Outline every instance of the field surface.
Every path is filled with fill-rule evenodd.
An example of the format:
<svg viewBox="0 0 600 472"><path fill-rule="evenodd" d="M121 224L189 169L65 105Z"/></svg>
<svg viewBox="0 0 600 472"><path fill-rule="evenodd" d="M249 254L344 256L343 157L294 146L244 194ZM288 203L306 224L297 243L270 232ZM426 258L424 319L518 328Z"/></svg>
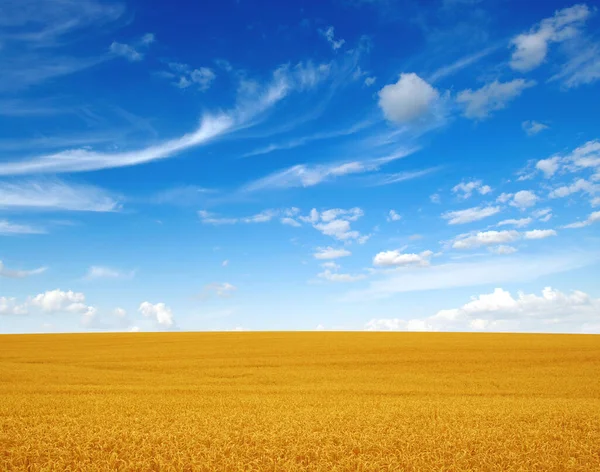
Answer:
<svg viewBox="0 0 600 472"><path fill-rule="evenodd" d="M5 471L416 471L600 471L600 336L402 333L133 333L123 334L39 335L0 336L0 470Z"/></svg>

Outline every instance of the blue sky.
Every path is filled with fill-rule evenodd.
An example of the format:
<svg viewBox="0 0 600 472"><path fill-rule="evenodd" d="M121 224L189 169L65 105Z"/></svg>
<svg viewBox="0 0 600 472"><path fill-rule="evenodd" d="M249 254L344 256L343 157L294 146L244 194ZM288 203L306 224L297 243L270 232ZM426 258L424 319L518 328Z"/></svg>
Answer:
<svg viewBox="0 0 600 472"><path fill-rule="evenodd" d="M600 140L596 99L600 94L600 15L596 2L481 0L347 0L267 3L242 0L206 4L55 0L7 0L0 5L0 311L0 332L113 331L272 329L600 332Z"/></svg>

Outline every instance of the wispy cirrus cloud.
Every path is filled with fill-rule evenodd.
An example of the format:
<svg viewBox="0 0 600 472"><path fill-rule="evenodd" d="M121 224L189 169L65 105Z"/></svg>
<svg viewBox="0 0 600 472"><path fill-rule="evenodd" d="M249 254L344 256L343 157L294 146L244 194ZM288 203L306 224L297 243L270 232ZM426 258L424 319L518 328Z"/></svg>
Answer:
<svg viewBox="0 0 600 472"><path fill-rule="evenodd" d="M2 261L0 261L0 277L13 278L25 278L30 276L37 275L44 273L47 269L47 267L40 267L35 269L29 270L21 270L9 269L4 265Z"/></svg>
<svg viewBox="0 0 600 472"><path fill-rule="evenodd" d="M44 228L33 226L26 224L15 223L5 219L0 219L0 235L11 235L34 234L44 234L47 232Z"/></svg>

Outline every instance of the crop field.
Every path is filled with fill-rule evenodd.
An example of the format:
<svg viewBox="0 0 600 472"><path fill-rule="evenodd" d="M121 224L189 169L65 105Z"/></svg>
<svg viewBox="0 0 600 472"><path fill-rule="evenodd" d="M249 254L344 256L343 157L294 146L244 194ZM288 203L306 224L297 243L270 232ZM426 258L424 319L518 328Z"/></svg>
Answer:
<svg viewBox="0 0 600 472"><path fill-rule="evenodd" d="M135 333L120 334L0 335L0 471L373 471L600 471L600 336L426 333Z"/></svg>

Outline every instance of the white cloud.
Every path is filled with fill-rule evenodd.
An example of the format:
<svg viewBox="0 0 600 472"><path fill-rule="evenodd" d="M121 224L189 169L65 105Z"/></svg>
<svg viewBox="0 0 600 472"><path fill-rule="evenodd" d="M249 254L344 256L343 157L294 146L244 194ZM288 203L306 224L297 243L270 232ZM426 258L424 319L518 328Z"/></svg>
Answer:
<svg viewBox="0 0 600 472"><path fill-rule="evenodd" d="M519 219L509 219L501 221L496 225L498 226L513 225L513 226L518 227L523 227L528 225L533 221L532 218L523 218Z"/></svg>
<svg viewBox="0 0 600 472"><path fill-rule="evenodd" d="M564 226L562 227L573 229L585 227L590 225L594 223L600 222L600 211L596 211L591 213L585 221L572 223Z"/></svg>
<svg viewBox="0 0 600 472"><path fill-rule="evenodd" d="M496 202L500 203L504 203L508 202L512 198L514 194L510 193L505 193L503 192L497 197Z"/></svg>
<svg viewBox="0 0 600 472"><path fill-rule="evenodd" d="M80 292L64 291L57 289L37 295L28 301L30 305L40 308L43 312L50 313L74 313L83 315L83 322L88 323L94 318L97 312L96 308L85 303L86 299L84 294Z"/></svg>
<svg viewBox="0 0 600 472"><path fill-rule="evenodd" d="M179 88L184 89L194 85L201 91L204 92L209 89L216 78L216 75L212 69L207 67L201 67L193 69L186 64L173 62L168 64L172 72L166 72L162 74L163 76L176 79L173 85Z"/></svg>
<svg viewBox="0 0 600 472"><path fill-rule="evenodd" d="M339 270L341 267L340 265L332 261L328 261L321 264L321 268L322 267L325 269L327 269L335 271Z"/></svg>
<svg viewBox="0 0 600 472"><path fill-rule="evenodd" d="M0 182L0 208L13 209L31 209L105 212L117 211L122 207L116 198L99 188L87 185L75 185L56 180L44 180L42 181L27 181L18 183Z"/></svg>
<svg viewBox="0 0 600 472"><path fill-rule="evenodd" d="M301 225L299 222L292 218L288 217L283 217L285 218L281 218L280 222L285 225L296 227L300 227Z"/></svg>
<svg viewBox="0 0 600 472"><path fill-rule="evenodd" d="M600 197L596 197L592 199L590 203L592 207L600 206Z"/></svg>
<svg viewBox="0 0 600 472"><path fill-rule="evenodd" d="M26 304L18 305L15 298L9 297L0 296L0 316L5 315L26 315L28 312Z"/></svg>
<svg viewBox="0 0 600 472"><path fill-rule="evenodd" d="M551 229L543 230L536 230L538 229L534 230L528 231L524 233L524 238L527 239L543 239L549 237L558 235L556 231Z"/></svg>
<svg viewBox="0 0 600 472"><path fill-rule="evenodd" d="M417 151L417 148L412 148L399 151L393 154L379 158L351 161L335 162L327 164L317 164L313 165L303 164L299 164L271 174L250 183L245 186L242 190L248 192L271 189L301 187L310 187L348 175L366 173L376 171L386 164L405 157Z"/></svg>
<svg viewBox="0 0 600 472"><path fill-rule="evenodd" d="M527 72L541 65L546 57L550 43L559 43L576 37L583 23L590 15L590 9L584 4L579 4L571 7L556 11L553 17L545 19L535 26L527 33L520 34L511 40L511 45L514 49L511 59L510 64L513 69L523 72Z"/></svg>
<svg viewBox="0 0 600 472"><path fill-rule="evenodd" d="M299 216L298 219L311 224L316 229L325 235L330 236L340 241L355 240L362 244L368 237L363 236L357 231L351 229L351 223L357 220L364 215L362 209L356 207L347 210L338 208L326 210L320 212L313 208L308 216Z"/></svg>
<svg viewBox="0 0 600 472"><path fill-rule="evenodd" d="M113 310L113 314L118 317L121 318L125 318L127 315L127 313L125 309L118 307Z"/></svg>
<svg viewBox="0 0 600 472"><path fill-rule="evenodd" d="M104 266L90 266L85 278L89 280L100 279L129 279L134 277L136 271L125 272L112 268Z"/></svg>
<svg viewBox="0 0 600 472"><path fill-rule="evenodd" d="M167 327L171 327L174 323L172 310L167 306L163 303L152 304L152 303L146 301L141 303L138 310L141 314L147 318L150 318L156 321L159 325Z"/></svg>
<svg viewBox="0 0 600 472"><path fill-rule="evenodd" d="M265 87L260 87L250 97L246 96L240 97L235 108L226 112L220 112L214 115L204 114L198 127L188 134L153 145L135 150L130 150L119 152L102 152L84 149L73 149L23 160L0 162L0 175L16 175L50 173L80 172L137 165L157 160L169 158L186 150L206 144L218 137L241 128L250 126L256 123L255 118L272 107L293 91L300 90L301 85L293 75L284 68L279 68L273 74L272 80Z"/></svg>
<svg viewBox="0 0 600 472"><path fill-rule="evenodd" d="M368 87L372 86L376 81L376 77L366 77L364 81L364 84Z"/></svg>
<svg viewBox="0 0 600 472"><path fill-rule="evenodd" d="M535 205L539 199L534 192L527 190L523 190L516 193L512 198L510 205L518 208L521 210L531 207Z"/></svg>
<svg viewBox="0 0 600 472"><path fill-rule="evenodd" d="M223 283L213 282L215 283L208 284L204 287L203 294L204 296L208 296L213 293L220 298L230 298L237 289L237 287L227 282Z"/></svg>
<svg viewBox="0 0 600 472"><path fill-rule="evenodd" d="M390 222L397 221L401 220L402 217L394 210L390 210L387 217L387 221Z"/></svg>
<svg viewBox="0 0 600 472"><path fill-rule="evenodd" d="M434 253L431 251L424 251L418 254L414 253L403 253L398 250L391 250L378 253L373 260L373 265L381 267L419 266L428 266L430 262L429 260Z"/></svg>
<svg viewBox="0 0 600 472"><path fill-rule="evenodd" d="M139 49L145 49L156 40L152 33L147 33L139 40L132 44L128 44L120 43L115 41L111 44L109 49L111 53L117 56L121 56L132 62L141 61L145 55Z"/></svg>
<svg viewBox="0 0 600 472"><path fill-rule="evenodd" d="M504 231L493 231L479 232L473 235L466 235L460 236L453 242L452 247L456 249L469 249L482 246L509 243L519 239L520 235L518 231L514 230L508 230Z"/></svg>
<svg viewBox="0 0 600 472"><path fill-rule="evenodd" d="M217 226L222 225L244 224L263 223L269 222L275 217L280 214L279 210L268 209L259 213L245 217L218 217L208 211L202 210L198 211L198 215L203 223Z"/></svg>
<svg viewBox="0 0 600 472"><path fill-rule="evenodd" d="M342 297L342 301L351 302L387 298L398 293L443 289L493 284L530 282L544 276L568 271L595 264L600 258L600 254L573 249L568 251L533 255L529 254L498 257L493 256L475 261L455 262L430 266L426 271L419 267L412 268L408 267L401 271L394 271L379 279L371 281L368 288L361 290L354 290Z"/></svg>
<svg viewBox="0 0 600 472"><path fill-rule="evenodd" d="M516 297L501 288L497 288L491 293L487 293L472 297L470 301L458 308L444 309L429 317L422 319L405 320L399 319L374 319L366 324L365 329L388 330L409 330L408 323L430 331L456 331L475 330L508 331L567 332L582 332L592 323L596 321L600 306L600 299L594 299L584 292L575 290L568 294L546 286L540 295L518 292Z"/></svg>
<svg viewBox="0 0 600 472"><path fill-rule="evenodd" d="M584 179L580 178L574 182L570 185L562 186L555 189L550 192L549 195L550 198L563 198L575 193L582 192L589 194L594 194L600 191L600 185L595 184Z"/></svg>
<svg viewBox="0 0 600 472"><path fill-rule="evenodd" d="M425 116L430 112L432 107L439 98L439 92L428 83L414 73L403 73L395 84L390 84L383 87L379 92L379 105L388 120L399 124L403 124L413 122Z"/></svg>
<svg viewBox="0 0 600 472"><path fill-rule="evenodd" d="M393 318L391 319L373 319L367 322L364 329L368 331L403 331L412 332L435 331L434 327L428 324L424 320L414 319L405 319Z"/></svg>
<svg viewBox="0 0 600 472"><path fill-rule="evenodd" d="M520 95L526 89L535 85L535 81L522 79L515 79L511 81L502 83L496 80L475 91L469 89L461 91L457 96L456 100L459 104L464 106L464 115L468 118L483 119L489 117L491 112L505 108L508 103Z"/></svg>
<svg viewBox="0 0 600 472"><path fill-rule="evenodd" d="M522 128L528 136L532 136L537 134L540 132L549 128L549 126L539 122L531 120L526 121L522 122Z"/></svg>
<svg viewBox="0 0 600 472"><path fill-rule="evenodd" d="M497 246L488 248L490 252L500 255L508 255L517 252L517 249L511 246L505 245L499 245L501 246Z"/></svg>
<svg viewBox="0 0 600 472"><path fill-rule="evenodd" d="M317 248L317 250L314 254L314 258L322 260L337 259L343 257L350 256L351 252L346 249L342 248L337 248L327 247L325 248Z"/></svg>
<svg viewBox="0 0 600 472"><path fill-rule="evenodd" d="M4 219L0 221L0 235L5 235L28 234L44 234L47 232L42 228L34 227L29 225L25 225L11 222Z"/></svg>
<svg viewBox="0 0 600 472"><path fill-rule="evenodd" d="M331 46L334 51L338 50L340 48L345 44L345 40L341 39L335 40L334 31L334 27L330 25L327 29L323 30L319 30L319 32L328 42Z"/></svg>
<svg viewBox="0 0 600 472"><path fill-rule="evenodd" d="M38 275L43 273L48 269L45 267L41 267L36 269L30 270L13 270L6 268L1 260L0 263L0 277L15 278L25 278L34 275Z"/></svg>
<svg viewBox="0 0 600 472"><path fill-rule="evenodd" d="M500 207L496 206L490 206L484 207L481 206L477 207L473 207L468 209L455 211L450 211L442 214L442 218L449 220L448 223L452 225L457 224L463 224L481 220L490 216L492 216L500 212Z"/></svg>
<svg viewBox="0 0 600 472"><path fill-rule="evenodd" d="M560 159L559 157L554 157L550 158L541 160L536 163L536 168L544 173L544 177L548 178L552 177L559 169L560 165L559 163Z"/></svg>
<svg viewBox="0 0 600 472"><path fill-rule="evenodd" d="M317 275L319 277L332 282L353 282L365 279L367 275L363 274L358 274L354 275L350 274L344 274L338 273L327 269Z"/></svg>
<svg viewBox="0 0 600 472"><path fill-rule="evenodd" d="M575 48L571 48L571 56L567 62L561 66L558 73L551 77L550 81L560 80L564 88L575 88L581 85L590 84L600 79L600 44L587 41Z"/></svg>
<svg viewBox="0 0 600 472"><path fill-rule="evenodd" d="M441 203L441 199L440 195L436 193L437 194L431 194L429 198L431 202L435 204L439 204Z"/></svg>
<svg viewBox="0 0 600 472"><path fill-rule="evenodd" d="M545 222L549 221L552 217L552 209L550 208L544 208L546 209L541 209L533 212L532 215L536 218L543 222Z"/></svg>
<svg viewBox="0 0 600 472"><path fill-rule="evenodd" d="M491 187L487 185L483 185L482 180L475 180L477 181L463 182L458 184L452 188L452 192L461 194L462 199L469 199L472 195L476 190L479 194L484 195L492 191Z"/></svg>

